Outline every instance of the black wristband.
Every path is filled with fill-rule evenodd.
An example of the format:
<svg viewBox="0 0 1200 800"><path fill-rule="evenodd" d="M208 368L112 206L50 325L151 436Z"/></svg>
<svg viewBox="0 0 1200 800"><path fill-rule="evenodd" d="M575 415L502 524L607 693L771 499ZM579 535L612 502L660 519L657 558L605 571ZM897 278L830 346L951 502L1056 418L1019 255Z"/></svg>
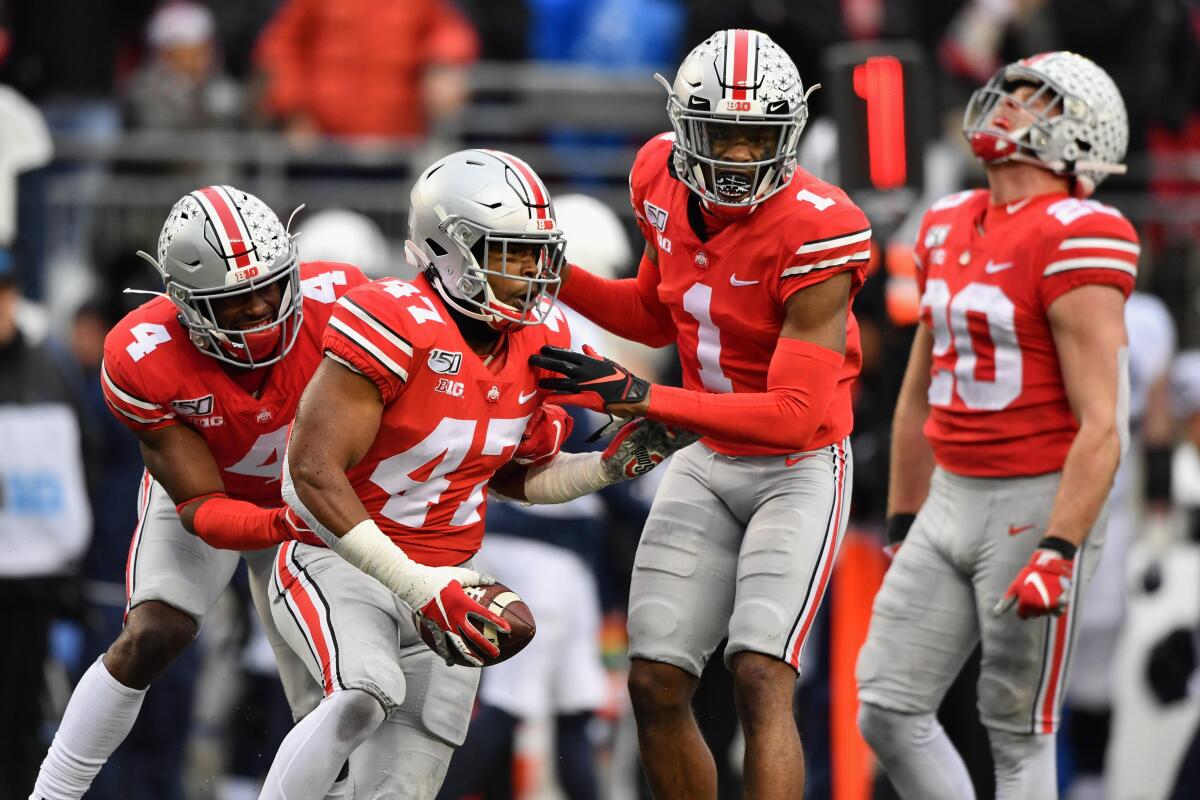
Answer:
<svg viewBox="0 0 1200 800"><path fill-rule="evenodd" d="M899 513L888 516L886 527L886 537L888 545L900 543L905 539L909 531L915 520L915 514L909 513Z"/></svg>
<svg viewBox="0 0 1200 800"><path fill-rule="evenodd" d="M1169 503L1171 499L1171 483L1173 451L1170 446L1150 446L1145 449L1145 492L1147 500Z"/></svg>
<svg viewBox="0 0 1200 800"><path fill-rule="evenodd" d="M1077 550L1077 546L1062 538L1053 536L1048 536L1041 539L1038 544L1038 548L1052 550L1058 553L1066 560L1073 560Z"/></svg>

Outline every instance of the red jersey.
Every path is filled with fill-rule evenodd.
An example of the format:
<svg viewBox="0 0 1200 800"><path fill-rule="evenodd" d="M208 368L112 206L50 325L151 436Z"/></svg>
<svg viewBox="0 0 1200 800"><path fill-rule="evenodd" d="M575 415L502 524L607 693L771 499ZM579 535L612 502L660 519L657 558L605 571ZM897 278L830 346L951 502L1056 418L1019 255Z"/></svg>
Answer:
<svg viewBox="0 0 1200 800"><path fill-rule="evenodd" d="M659 300L670 309L676 330L684 388L703 392L767 392L767 374L785 316L785 303L793 293L843 272L852 272L851 300L863 283L870 254L870 223L843 191L798 168L789 185L762 203L745 219L734 221L703 242L688 221L690 189L674 176L671 160L674 133L656 136L639 151L630 175L631 201L644 237L658 248ZM845 357L837 390L826 416L806 449L817 449L847 437L852 429L851 387L862 365L857 323L852 312L848 313ZM770 455L780 451L706 437L702 442L727 455Z"/></svg>
<svg viewBox="0 0 1200 800"><path fill-rule="evenodd" d="M267 368L271 371L257 398L242 387L219 361L203 353L190 341L187 329L179 322L177 307L165 297L155 298L126 315L106 336L101 375L102 390L112 413L132 430L154 430L181 423L194 428L205 440L220 469L226 492L232 497L269 507L281 505L280 488L281 468L287 432L301 394L321 359L321 336L337 298L367 279L352 265L327 262L302 263L303 321L294 345L283 359Z"/></svg>
<svg viewBox="0 0 1200 800"><path fill-rule="evenodd" d="M1037 196L1003 206L991 206L987 190L974 190L951 195L934 204L923 219L915 249L921 293L921 318L933 334L931 381L928 394L931 410L924 428L938 463L949 471L967 476L1004 477L1036 475L1060 470L1079 426L1069 406L1047 312L1054 299L1083 284L1112 285L1128 296L1134 285L1139 248L1135 230L1117 210L1099 203L1058 194Z"/></svg>
<svg viewBox="0 0 1200 800"><path fill-rule="evenodd" d="M324 336L325 353L370 379L378 388L385 407L375 441L359 463L346 472L355 491L376 523L413 560L432 566L458 565L476 553L483 537L487 487L495 472L510 461L529 420L548 392L537 388L538 379L557 376L530 366L527 360L545 344L570 347L570 334L564 314L557 307L542 325L519 328L507 334L503 348L488 365L471 349L437 293L422 275L410 282L386 278L358 288L339 300Z"/></svg>

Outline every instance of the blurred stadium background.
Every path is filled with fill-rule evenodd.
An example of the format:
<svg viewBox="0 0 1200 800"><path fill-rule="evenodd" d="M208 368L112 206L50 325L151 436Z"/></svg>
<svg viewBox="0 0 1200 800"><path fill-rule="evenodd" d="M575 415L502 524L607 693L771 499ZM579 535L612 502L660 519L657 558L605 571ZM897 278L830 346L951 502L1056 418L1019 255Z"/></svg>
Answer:
<svg viewBox="0 0 1200 800"><path fill-rule="evenodd" d="M873 275L854 307L863 329L865 364L857 395L855 533L845 546L807 663L797 706L809 761L809 798L892 798L854 728L853 662L884 564L878 552L886 488L888 428L918 306L909 245L920 215L938 196L983 182L960 137L961 109L970 92L1003 63L1041 50L1072 49L1098 61L1120 84L1132 119L1129 174L1108 180L1097 198L1123 210L1144 237L1138 289L1159 298L1170 312L1180 357L1154 377L1168 397L1166 435L1176 452L1172 502L1137 505L1136 537L1115 583L1100 588L1127 599L1107 706L1074 708L1062 737L1061 782L1069 798L1100 797L1080 773L1101 770L1112 799L1168 798L1182 768L1195 771L1200 692L1184 649L1163 648L1171 630L1195 630L1200 616L1200 456L1200 362L1185 351L1200 347L1200 6L1196 0L388 0L0 0L0 285L18 287L23 299L7 313L25 338L48 341L77 375L90 517L49 567L22 567L25 543L0 504L0 617L8 628L0 673L0 789L0 800L24 798L75 680L120 630L124 570L141 464L134 439L105 411L96 378L107 328L144 298L121 290L160 288L134 251L153 248L165 213L180 195L204 183L232 183L263 198L284 218L296 206L302 258L348 260L377 275L402 273L409 179L423 165L461 146L497 147L527 159L556 193L590 195L613 213L590 207L567 257L621 274L635 269L636 228L628 204L627 173L639 145L669 127L655 70L669 76L689 48L722 27L765 30L794 58L806 83L820 83L803 141L802 166L845 187L871 218L875 234ZM266 645L257 636L242 575L191 649L152 690L139 722L88 798L251 798L289 721ZM608 683L606 699L589 724L603 798L643 797L623 680L623 594L646 495L590 511L598 530L585 548L560 540L591 570L604 620L597 634ZM517 726L510 758L484 797L563 798L548 718L535 714ZM727 675L716 658L696 706L722 766L722 796L738 797L738 742ZM969 667L946 719L987 797L989 765L982 730L972 724ZM1110 733L1105 762L1078 753L1102 726ZM672 357L633 355L669 380ZM7 503L20 495L0 458Z"/></svg>

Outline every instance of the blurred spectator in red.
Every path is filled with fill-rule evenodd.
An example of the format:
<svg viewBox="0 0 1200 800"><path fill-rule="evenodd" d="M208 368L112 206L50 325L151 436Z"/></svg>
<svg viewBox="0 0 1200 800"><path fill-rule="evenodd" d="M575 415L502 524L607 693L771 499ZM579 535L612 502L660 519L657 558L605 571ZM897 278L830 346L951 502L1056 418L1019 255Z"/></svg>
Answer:
<svg viewBox="0 0 1200 800"><path fill-rule="evenodd" d="M126 96L127 113L132 127L189 130L230 125L239 119L242 107L241 90L222 72L217 52L214 15L205 5L185 0L168 3L156 11L147 27L146 38L149 51L146 63L133 78Z"/></svg>
<svg viewBox="0 0 1200 800"><path fill-rule="evenodd" d="M307 135L417 137L424 135L430 122L454 112L467 100L466 66L478 58L478 37L462 15L446 0L286 0L259 40L256 57L267 76L265 110L268 116L281 120L289 133L302 137Z"/></svg>

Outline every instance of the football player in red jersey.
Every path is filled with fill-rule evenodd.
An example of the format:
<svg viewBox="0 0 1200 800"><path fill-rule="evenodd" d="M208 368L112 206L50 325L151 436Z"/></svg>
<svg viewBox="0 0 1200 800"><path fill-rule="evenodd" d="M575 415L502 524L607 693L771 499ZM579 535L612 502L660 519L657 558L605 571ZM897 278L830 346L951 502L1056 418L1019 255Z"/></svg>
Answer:
<svg viewBox="0 0 1200 800"><path fill-rule="evenodd" d="M867 219L842 191L797 167L797 148L808 113L805 88L793 62L770 38L753 30L721 30L688 54L668 92L668 112L675 132L658 136L641 148L630 174L631 200L647 244L636 279L605 281L574 265L565 270L561 299L607 330L654 347L677 341L685 388L650 385L608 360L550 350L533 362L562 374L541 384L568 395L555 399L621 414L641 414L703 434L702 442L676 455L658 493L639 545L632 580L628 623L632 664L629 680L644 768L656 797L715 798L717 772L691 712L690 699L707 659L726 635L725 661L734 674L737 706L746 738L745 795L756 798L800 797L804 789L804 760L791 708L801 654L826 587L849 512L852 463L848 440L852 424L850 389L861 365L858 329L849 305L864 281L872 234Z"/></svg>
<svg viewBox="0 0 1200 800"><path fill-rule="evenodd" d="M111 412L137 435L147 468L139 498L139 520L131 545L126 572L127 612L125 627L108 651L87 670L73 695L35 785L34 800L80 798L133 725L148 687L189 644L236 568L240 550L245 551L255 601L275 651L290 704L298 717L320 701L321 693L274 627L265 593L275 544L301 534L288 522L280 491L280 471L287 430L302 391L321 358L320 339L336 298L366 280L353 265L323 262L300 264L292 238L275 214L258 198L229 186L209 186L187 194L174 205L161 231L154 263L164 281L165 293L128 314L106 337L101 379Z"/></svg>
<svg viewBox="0 0 1200 800"><path fill-rule="evenodd" d="M977 705L994 755L997 798L1056 798L1055 738L1082 587L1098 564L1107 499L1123 446L1127 414L1125 301L1133 287L1139 248L1135 230L1115 209L1087 199L1105 175L1121 172L1129 132L1124 103L1112 79L1092 61L1072 53L1052 51L1005 66L971 98L963 130L987 174L989 189L954 194L931 206L915 242L923 309L894 418L889 497L889 540L902 541L874 603L872 622L857 664L861 729L902 797L929 800L974 797L966 767L934 716L944 693L977 643L983 642Z"/></svg>
<svg viewBox="0 0 1200 800"><path fill-rule="evenodd" d="M555 454L566 432L562 408L542 413L544 371L531 367L528 359L546 344L564 346L571 340L565 317L554 305L565 242L543 183L522 160L498 151L466 150L443 158L422 172L413 188L406 253L420 274L411 281L383 280L355 289L337 302L323 341L325 357L301 401L285 460L283 497L329 548L290 542L278 549L271 605L281 631L324 688L327 697L283 742L268 775L262 798L320 798L351 751L371 771L352 766L357 791L369 796L433 798L455 748L465 738L482 663L500 651L483 633L486 623L506 632L508 624L473 599L467 588L492 582L469 567L483 535L488 489L528 502L562 502L641 473L693 439L644 420L627 423L604 453ZM510 463L531 423L544 414L541 431L562 431L546 437L545 457L526 465ZM436 653L421 640L416 625L423 625L436 641ZM382 725L413 714L424 726Z"/></svg>

